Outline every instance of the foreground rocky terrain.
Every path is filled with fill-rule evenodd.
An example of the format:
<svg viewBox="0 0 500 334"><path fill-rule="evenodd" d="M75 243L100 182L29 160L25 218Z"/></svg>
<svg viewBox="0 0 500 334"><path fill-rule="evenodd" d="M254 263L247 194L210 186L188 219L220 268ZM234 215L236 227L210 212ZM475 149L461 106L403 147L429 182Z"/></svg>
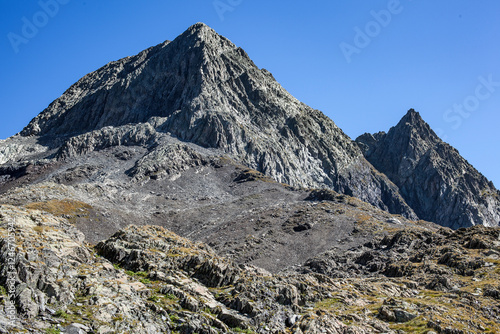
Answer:
<svg viewBox="0 0 500 334"><path fill-rule="evenodd" d="M280 86L269 72L256 66L244 51L205 25L197 23L173 41L167 41L133 56L112 62L79 80L17 135L0 142L0 299L0 332L67 333L489 333L499 333L500 196L496 188L449 146L441 141L413 109L389 133L365 134L354 142L326 116L296 100Z"/></svg>
<svg viewBox="0 0 500 334"><path fill-rule="evenodd" d="M500 331L499 308L500 288L498 278L500 247L500 230L478 226L467 230L432 229L425 224L409 226L372 223L369 219L356 222L356 234L369 233L376 236L372 240L347 252L340 252L335 248L308 260L303 266L275 274L219 256L205 244L192 242L158 226L129 226L94 246L85 242L84 237L68 220L37 210L3 204L0 208L0 255L4 264L9 263L8 223L12 221L15 238L14 276L8 276L8 266L3 264L0 274L0 283L5 286L8 278L15 281L14 299L19 314L11 324L4 311L0 311L0 328L1 332L68 333L372 333L494 333ZM6 299L8 293L4 288L1 299Z"/></svg>

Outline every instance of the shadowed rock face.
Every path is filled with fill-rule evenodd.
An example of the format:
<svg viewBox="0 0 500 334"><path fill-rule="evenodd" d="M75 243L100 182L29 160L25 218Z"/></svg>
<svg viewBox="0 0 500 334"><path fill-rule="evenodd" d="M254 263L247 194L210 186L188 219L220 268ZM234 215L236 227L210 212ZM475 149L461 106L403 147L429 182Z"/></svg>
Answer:
<svg viewBox="0 0 500 334"><path fill-rule="evenodd" d="M399 187L401 195L421 219L432 221L444 226L455 228L465 227L481 224L489 226L498 226L500 221L500 208L499 193L491 183L461 156L457 150L441 140L423 120L418 113L411 109L396 126L390 129L388 133L364 134L356 139L366 158L380 171L384 173Z"/></svg>
<svg viewBox="0 0 500 334"><path fill-rule="evenodd" d="M63 158L115 145L157 145L158 134L168 134L186 142L190 142L206 148L214 148L249 167L262 172L279 182L301 187L328 188L362 199L380 208L412 218L418 218L400 196L396 186L367 162L356 145L328 117L297 100L281 87L267 70L258 68L243 50L202 23L197 23L171 42L165 42L133 56L113 62L82 78L38 116L21 132L22 136L34 136L67 138L57 156Z"/></svg>

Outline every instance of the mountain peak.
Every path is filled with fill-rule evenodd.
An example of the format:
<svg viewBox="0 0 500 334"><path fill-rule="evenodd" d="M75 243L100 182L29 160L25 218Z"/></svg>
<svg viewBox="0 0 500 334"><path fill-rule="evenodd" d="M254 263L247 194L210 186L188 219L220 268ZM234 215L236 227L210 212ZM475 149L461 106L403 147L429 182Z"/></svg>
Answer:
<svg viewBox="0 0 500 334"><path fill-rule="evenodd" d="M396 137L405 137L416 138L420 141L424 141L433 144L441 141L439 138L427 123L424 121L419 112L416 111L412 108L405 114L395 127L390 129L389 133L394 132Z"/></svg>
<svg viewBox="0 0 500 334"><path fill-rule="evenodd" d="M203 23L196 23L171 42L109 64L86 76L76 83L31 122L23 131L22 136L36 135L66 141L59 157L69 156L74 152L88 152L94 149L94 143L101 148L107 145L128 143L131 135L122 135L122 131L133 132L134 141L143 144L155 141L165 133L183 141L217 150L236 158L247 166L260 171L278 181L300 187L326 188L356 196L390 212L416 218L413 212L400 197L395 187L386 177L372 174L372 168L349 138L326 116L300 102L279 85L269 72L259 69L244 51ZM382 192L371 190L384 183ZM111 139L103 141L104 132ZM137 132L141 133L141 140L137 141ZM342 169L337 165L342 160Z"/></svg>
<svg viewBox="0 0 500 334"><path fill-rule="evenodd" d="M401 119L397 126L396 127L403 125L408 124L411 126L423 126L428 124L423 120L423 119L420 114L412 108L407 111L407 112Z"/></svg>
<svg viewBox="0 0 500 334"><path fill-rule="evenodd" d="M184 45L189 47L204 46L213 46L215 49L226 50L229 48L236 48L236 46L226 38L220 35L214 30L210 27L203 23L199 22L189 27L185 32L184 32L175 39Z"/></svg>
<svg viewBox="0 0 500 334"><path fill-rule="evenodd" d="M405 116L400 120L403 121L406 123L414 124L418 124L425 123L420 114L420 113L411 108L412 109L409 109Z"/></svg>
<svg viewBox="0 0 500 334"><path fill-rule="evenodd" d="M197 33L201 33L205 31L211 31L214 33L216 33L213 29L204 23L202 22L197 22L189 27L187 30L188 31L196 32Z"/></svg>
<svg viewBox="0 0 500 334"><path fill-rule="evenodd" d="M211 29L208 25L202 22L198 22L194 24L189 27L188 30L195 29L207 29L205 28Z"/></svg>
<svg viewBox="0 0 500 334"><path fill-rule="evenodd" d="M195 35L199 37L202 38L209 36L220 36L217 32L210 27L204 23L200 22L198 22L189 27L181 36L186 35L184 34Z"/></svg>
<svg viewBox="0 0 500 334"><path fill-rule="evenodd" d="M500 219L500 204L495 187L459 154L457 150L442 141L414 109L410 109L397 125L391 128L388 133L364 134L356 139L366 158L376 169L385 174L398 186L403 197L421 219L432 221L444 226L456 228L480 224L491 226L498 226Z"/></svg>
<svg viewBox="0 0 500 334"><path fill-rule="evenodd" d="M216 68L232 67L223 65L227 57L223 59L222 54L228 55L239 50L234 44L203 23L195 23L172 41L143 51L135 56L127 57L114 61L83 77L37 116L30 123L20 134L24 136L36 135L71 136L102 128L106 126L119 126L127 124L145 122L153 116L166 117L179 110L194 110L191 101L199 96L205 81L218 78ZM243 67L254 65L246 62Z"/></svg>

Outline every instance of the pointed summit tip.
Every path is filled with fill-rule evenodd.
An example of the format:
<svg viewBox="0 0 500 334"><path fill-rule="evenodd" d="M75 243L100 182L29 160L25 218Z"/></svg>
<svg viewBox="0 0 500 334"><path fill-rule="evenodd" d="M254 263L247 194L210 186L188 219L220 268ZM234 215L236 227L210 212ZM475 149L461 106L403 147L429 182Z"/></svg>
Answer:
<svg viewBox="0 0 500 334"><path fill-rule="evenodd" d="M209 33L218 34L213 29L204 23L200 22L194 24L187 29L187 32L192 33L190 34L203 35Z"/></svg>
<svg viewBox="0 0 500 334"><path fill-rule="evenodd" d="M419 115L419 113L412 108L410 108L407 113L407 115Z"/></svg>
<svg viewBox="0 0 500 334"><path fill-rule="evenodd" d="M199 22L192 25L183 33L177 37L182 40L186 40L197 41L202 40L206 42L212 42L219 39L224 37L219 35L216 31L204 23Z"/></svg>
<svg viewBox="0 0 500 334"><path fill-rule="evenodd" d="M420 114L412 108L410 109L409 109L405 116L402 118L401 123L419 124L424 123L425 123Z"/></svg>
<svg viewBox="0 0 500 334"><path fill-rule="evenodd" d="M407 113L406 116L406 117L413 118L420 118L421 120L421 117L419 113L419 112L416 111L412 108L410 108Z"/></svg>
<svg viewBox="0 0 500 334"><path fill-rule="evenodd" d="M429 125L429 124L424 121L419 112L415 111L413 108L408 110L406 114L399 122L394 128L398 130L400 133L405 133L411 136L415 135L417 133L421 138L425 138L433 142L440 140L439 138Z"/></svg>
<svg viewBox="0 0 500 334"><path fill-rule="evenodd" d="M202 22L197 22L188 28L188 30L197 30L208 29L206 28L211 29L209 26Z"/></svg>

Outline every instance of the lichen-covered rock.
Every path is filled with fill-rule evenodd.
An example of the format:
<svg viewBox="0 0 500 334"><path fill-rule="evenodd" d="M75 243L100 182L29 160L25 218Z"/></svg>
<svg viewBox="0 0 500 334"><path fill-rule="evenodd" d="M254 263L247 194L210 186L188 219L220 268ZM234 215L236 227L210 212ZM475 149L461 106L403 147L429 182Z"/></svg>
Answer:
<svg viewBox="0 0 500 334"><path fill-rule="evenodd" d="M15 288L14 293L10 294L17 309L17 320L21 322L21 327L29 328L38 333L56 323L68 325L66 332L86 332L85 327L97 332L106 332L105 328L113 324L109 331L124 332L133 328L134 333L168 332L170 322L158 320L156 313L150 311L147 302L150 292L148 288L117 269L105 259L95 256L94 251L85 244L83 234L66 221L38 211L0 205L0 257L3 263L9 263L13 266L2 266L0 273L0 284L7 287L12 284ZM2 327L9 331L14 329L10 323ZM12 243L9 235L13 235L16 242ZM13 246L14 252L9 251Z"/></svg>

